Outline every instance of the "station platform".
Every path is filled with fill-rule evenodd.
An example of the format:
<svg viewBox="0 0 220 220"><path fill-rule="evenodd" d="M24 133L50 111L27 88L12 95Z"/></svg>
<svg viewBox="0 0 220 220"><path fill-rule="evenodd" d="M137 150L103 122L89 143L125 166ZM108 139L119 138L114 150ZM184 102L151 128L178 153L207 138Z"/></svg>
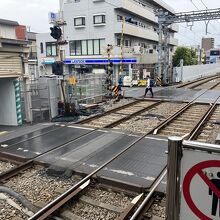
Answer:
<svg viewBox="0 0 220 220"><path fill-rule="evenodd" d="M139 136L132 135L107 129L94 129L76 125L68 125L61 127L53 125L47 128L40 129L39 131L32 132L27 135L23 135L8 141L1 143L0 154L13 158L19 158L20 161L27 161L33 159L38 162L48 165L51 167L57 167L66 169L70 169L78 173L84 174L88 174L93 171L139 138ZM129 187L133 190L139 191L144 188L149 188L152 184L154 180L162 171L166 164L167 157L165 153L167 149L167 140L163 139L156 139L152 137L147 137L137 143L125 153L107 166L106 168L98 173L97 177L101 179L105 182L116 182ZM160 191L165 191L165 182L164 185L160 187ZM43 134L35 137L34 134L39 134Z"/></svg>
<svg viewBox="0 0 220 220"><path fill-rule="evenodd" d="M197 97L201 95L196 101L196 102L207 103L213 103L218 98L219 94L220 94L218 90L210 90L208 91L204 90L188 89L184 88L166 87L156 87L152 89L154 93L154 98L163 100L176 101L188 102L193 100ZM125 93L125 97L128 98L143 98L145 90L145 88L141 87L137 87L135 88L124 88ZM146 97L151 97L149 91ZM219 99L219 103L220 105L220 101Z"/></svg>

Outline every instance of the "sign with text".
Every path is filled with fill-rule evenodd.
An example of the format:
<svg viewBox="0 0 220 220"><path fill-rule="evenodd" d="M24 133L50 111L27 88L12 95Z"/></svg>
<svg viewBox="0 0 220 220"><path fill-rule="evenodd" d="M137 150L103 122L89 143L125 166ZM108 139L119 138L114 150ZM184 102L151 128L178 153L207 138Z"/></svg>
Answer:
<svg viewBox="0 0 220 220"><path fill-rule="evenodd" d="M220 219L220 154L214 153L211 154L207 152L192 150L188 149L184 149L183 152L182 166L181 183L181 201L180 216L180 220L196 220L200 219L205 220L215 220Z"/></svg>
<svg viewBox="0 0 220 220"><path fill-rule="evenodd" d="M50 12L49 12L48 16L49 20L49 24L55 24L57 21L58 17L58 13Z"/></svg>

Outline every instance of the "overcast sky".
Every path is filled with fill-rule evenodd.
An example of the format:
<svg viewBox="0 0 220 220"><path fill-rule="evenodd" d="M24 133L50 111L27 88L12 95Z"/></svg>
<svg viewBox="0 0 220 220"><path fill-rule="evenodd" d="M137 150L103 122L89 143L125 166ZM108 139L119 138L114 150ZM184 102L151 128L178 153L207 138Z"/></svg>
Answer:
<svg viewBox="0 0 220 220"><path fill-rule="evenodd" d="M49 32L48 16L48 12L56 12L59 7L59 0L1 0L0 7L0 18L18 21L21 24L28 26L30 26L32 31L41 32ZM192 26L192 30L184 23L180 25L180 32L176 36L179 40L180 44L185 45L197 45L201 44L201 38L205 36L205 22L197 22ZM197 10L196 7L199 9L205 9L206 5L209 9L214 8L220 8L220 0L164 0L164 2L168 4L174 8L176 12ZM216 45L220 45L220 20L216 21L211 21L209 27L209 36L216 38ZM192 1L194 4L193 6Z"/></svg>

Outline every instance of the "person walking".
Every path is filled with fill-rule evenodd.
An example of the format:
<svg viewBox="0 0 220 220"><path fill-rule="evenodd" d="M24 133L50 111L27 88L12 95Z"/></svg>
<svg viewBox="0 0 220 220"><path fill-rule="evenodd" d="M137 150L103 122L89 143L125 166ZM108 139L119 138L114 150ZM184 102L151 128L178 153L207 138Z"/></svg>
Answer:
<svg viewBox="0 0 220 220"><path fill-rule="evenodd" d="M152 79L151 80L149 76L147 76L147 86L145 90L145 94L144 97L146 97L146 95L148 92L149 90L151 93L152 97L154 97L152 86L153 88L154 84L154 83Z"/></svg>

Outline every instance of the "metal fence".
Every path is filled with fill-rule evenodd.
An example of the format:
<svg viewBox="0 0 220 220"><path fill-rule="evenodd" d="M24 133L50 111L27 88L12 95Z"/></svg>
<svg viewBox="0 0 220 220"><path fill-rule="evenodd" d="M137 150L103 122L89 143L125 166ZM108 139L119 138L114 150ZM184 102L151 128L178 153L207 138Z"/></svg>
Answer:
<svg viewBox="0 0 220 220"><path fill-rule="evenodd" d="M42 77L37 80L25 82L21 81L21 89L22 111L22 117L24 121L30 122L34 122L47 121L51 119L56 116L57 116L58 112L57 104L59 100L59 87L58 82L56 78L50 78Z"/></svg>
<svg viewBox="0 0 220 220"><path fill-rule="evenodd" d="M77 83L73 89L74 90L72 94L72 96L79 102L77 103L86 104L92 104L101 102L103 100L103 96L105 95L107 90L105 86L104 87L105 81L105 76L102 74L82 74L78 77L77 82Z"/></svg>

